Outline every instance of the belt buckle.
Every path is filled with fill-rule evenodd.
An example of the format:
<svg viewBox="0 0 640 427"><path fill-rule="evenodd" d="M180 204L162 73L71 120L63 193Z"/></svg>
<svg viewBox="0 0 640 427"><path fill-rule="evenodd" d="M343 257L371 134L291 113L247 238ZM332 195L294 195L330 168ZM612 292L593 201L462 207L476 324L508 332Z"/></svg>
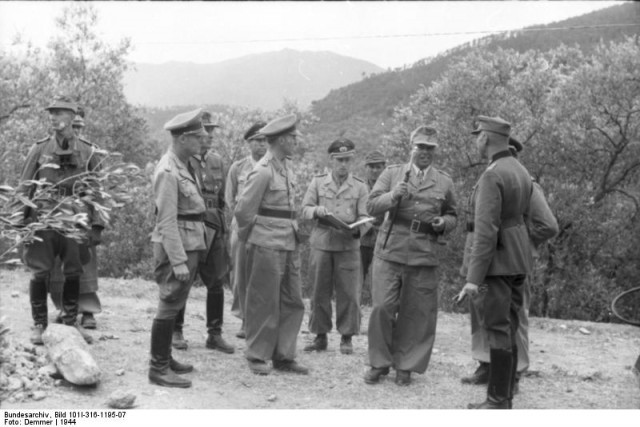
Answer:
<svg viewBox="0 0 640 427"><path fill-rule="evenodd" d="M418 234L421 223L421 221L417 220L413 220L412 221L411 220L410 231Z"/></svg>

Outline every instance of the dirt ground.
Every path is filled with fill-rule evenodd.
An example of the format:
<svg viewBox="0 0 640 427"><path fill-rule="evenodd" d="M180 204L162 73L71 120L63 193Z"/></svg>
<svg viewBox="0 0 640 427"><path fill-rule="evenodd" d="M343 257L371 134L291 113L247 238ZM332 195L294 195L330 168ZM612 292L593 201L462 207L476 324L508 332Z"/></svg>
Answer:
<svg viewBox="0 0 640 427"><path fill-rule="evenodd" d="M185 336L189 343L188 351L174 351L175 358L195 364L196 372L187 376L193 380L193 387L185 390L163 388L149 384L147 374L150 328L156 307L157 290L155 283L141 280L100 279L100 294L104 311L97 316L98 329L91 332L96 340L91 347L94 356L103 371L103 378L97 387L76 387L65 382L51 389L43 401L1 402L4 409L65 408L105 408L108 395L118 389L133 390L137 395L137 408L153 409L220 408L233 409L256 408L372 409L377 408L418 409L424 408L461 409L471 402L484 400L485 387L460 384L460 377L473 371L476 367L470 356L470 331L468 315L440 313L434 353L426 375L415 375L412 386L401 388L395 385L392 374L378 385L366 385L362 378L367 366L366 326L370 309L364 308L362 335L354 337L354 355L341 355L338 349L340 335L336 333L329 334L329 350L323 353L305 354L300 349L313 338L307 330L306 316L298 342L298 361L312 369L309 377L275 372L263 377L251 374L243 357L244 341L235 338L241 322L230 313L231 296L227 292L224 337L236 346L236 354L228 355L205 348L204 302L206 293L201 287L193 290L187 308ZM631 369L640 352L640 329L630 326L532 318L530 324L532 371L522 382L514 403L516 409L556 408L561 409L617 408L640 409L640 389ZM0 312L12 329L12 342L28 342L31 324L28 290L28 274L22 271L0 270ZM580 327L589 329L589 336L579 332ZM115 374L122 369L125 375ZM50 318L54 314L50 304Z"/></svg>

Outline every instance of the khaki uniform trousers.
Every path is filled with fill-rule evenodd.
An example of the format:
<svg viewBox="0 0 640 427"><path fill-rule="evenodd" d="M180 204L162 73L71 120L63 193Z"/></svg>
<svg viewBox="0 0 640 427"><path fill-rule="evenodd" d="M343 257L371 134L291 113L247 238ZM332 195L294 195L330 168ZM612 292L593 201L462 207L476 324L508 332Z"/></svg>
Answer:
<svg viewBox="0 0 640 427"><path fill-rule="evenodd" d="M358 249L347 251L327 251L310 248L310 269L314 286L311 304L311 313L309 321L309 331L315 334L327 334L332 328L332 298L335 285L336 299L336 327L341 335L351 336L360 333L360 297L362 280L360 266L360 254Z"/></svg>
<svg viewBox="0 0 640 427"><path fill-rule="evenodd" d="M434 344L437 320L438 298L438 279L437 268L433 266L410 266L385 260L375 257L373 264L373 310L371 314L368 331L370 365L376 368L393 367L397 370L405 370L420 373L426 372Z"/></svg>
<svg viewBox="0 0 640 427"><path fill-rule="evenodd" d="M300 285L300 267L299 254L297 250L292 251L272 249L247 243L247 263L250 267L247 289L245 312L245 326L247 349L245 354L248 360L266 360L288 361L295 360L297 339L304 314L304 307Z"/></svg>
<svg viewBox="0 0 640 427"><path fill-rule="evenodd" d="M183 282L178 280L175 276L168 257L161 243L154 243L153 248L154 258L156 267L154 272L155 278L159 288L159 300L158 307L155 319L175 319L178 314L185 306L191 288L197 273L199 264L204 255L204 251L186 251L187 259L186 264L190 272L190 276L188 280Z"/></svg>

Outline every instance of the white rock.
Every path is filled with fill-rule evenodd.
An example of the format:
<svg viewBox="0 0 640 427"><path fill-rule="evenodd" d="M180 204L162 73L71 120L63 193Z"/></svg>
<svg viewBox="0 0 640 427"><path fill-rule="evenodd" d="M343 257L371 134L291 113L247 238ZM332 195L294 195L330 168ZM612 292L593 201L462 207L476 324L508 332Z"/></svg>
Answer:
<svg viewBox="0 0 640 427"><path fill-rule="evenodd" d="M579 329L579 332L585 335L590 335L591 333L592 332L587 329L583 327Z"/></svg>
<svg viewBox="0 0 640 427"><path fill-rule="evenodd" d="M43 391L39 390L34 392L33 391L32 399L36 401L39 401L44 399L47 397L47 393Z"/></svg>
<svg viewBox="0 0 640 427"><path fill-rule="evenodd" d="M43 366L38 369L38 374L48 376L54 376L58 371L56 367L53 363Z"/></svg>
<svg viewBox="0 0 640 427"><path fill-rule="evenodd" d="M123 376L125 374L125 370L123 369L119 369L115 371L115 375L119 376Z"/></svg>
<svg viewBox="0 0 640 427"><path fill-rule="evenodd" d="M108 406L115 409L129 409L133 407L136 399L136 395L130 391L124 390L115 390L109 397L107 403Z"/></svg>
<svg viewBox="0 0 640 427"><path fill-rule="evenodd" d="M277 396L274 394L270 395L267 399L267 401L271 402L275 402L277 400Z"/></svg>
<svg viewBox="0 0 640 427"><path fill-rule="evenodd" d="M55 365L57 369L67 381L77 385L91 385L95 384L100 380L101 372L97 364L93 358L85 341L76 328L69 326L57 324L50 324L43 334L43 341L48 350L50 358Z"/></svg>
<svg viewBox="0 0 640 427"><path fill-rule="evenodd" d="M15 376L11 376L8 381L7 390L12 391L18 390L22 388L23 384L22 380L19 377Z"/></svg>
<svg viewBox="0 0 640 427"><path fill-rule="evenodd" d="M14 298L18 298L19 296L19 292L15 291L11 293L11 297Z"/></svg>

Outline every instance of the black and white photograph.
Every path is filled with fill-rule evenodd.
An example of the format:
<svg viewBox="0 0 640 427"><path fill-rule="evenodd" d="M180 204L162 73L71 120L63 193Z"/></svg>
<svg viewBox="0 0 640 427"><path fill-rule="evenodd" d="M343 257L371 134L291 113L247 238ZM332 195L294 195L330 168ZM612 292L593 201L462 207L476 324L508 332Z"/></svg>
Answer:
<svg viewBox="0 0 640 427"><path fill-rule="evenodd" d="M579 412L581 424L631 421L640 407L640 3L631 1L301 1L229 2L179 1L0 1L0 405L3 425L87 426L204 424L299 425L470 423L481 425L572 423L568 410L624 410ZM473 409L540 410L519 418L477 417Z"/></svg>

